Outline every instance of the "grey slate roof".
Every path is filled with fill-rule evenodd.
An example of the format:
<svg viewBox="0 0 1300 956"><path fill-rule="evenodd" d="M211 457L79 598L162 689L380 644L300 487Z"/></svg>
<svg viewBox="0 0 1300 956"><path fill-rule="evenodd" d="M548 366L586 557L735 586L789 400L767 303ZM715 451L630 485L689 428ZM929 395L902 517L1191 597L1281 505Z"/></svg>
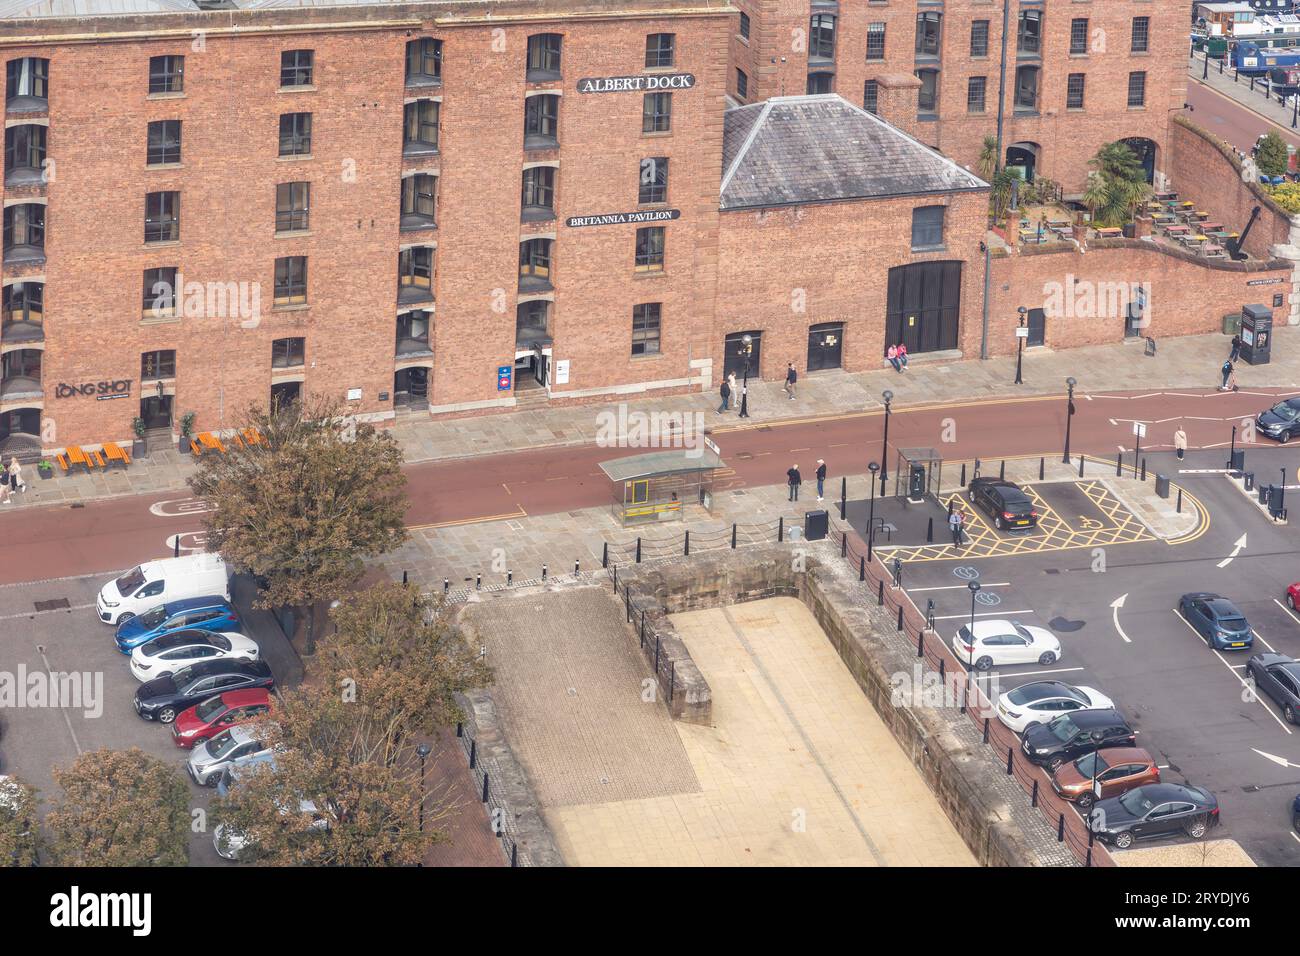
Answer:
<svg viewBox="0 0 1300 956"><path fill-rule="evenodd" d="M720 203L722 210L987 189L988 183L872 114L833 94L776 98L728 110L725 114L723 172Z"/></svg>

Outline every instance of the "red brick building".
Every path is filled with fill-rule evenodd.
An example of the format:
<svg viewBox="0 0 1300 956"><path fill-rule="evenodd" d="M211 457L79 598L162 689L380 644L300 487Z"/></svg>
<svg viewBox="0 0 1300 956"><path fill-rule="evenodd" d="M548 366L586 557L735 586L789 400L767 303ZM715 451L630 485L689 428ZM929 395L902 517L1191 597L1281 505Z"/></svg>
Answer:
<svg viewBox="0 0 1300 956"><path fill-rule="evenodd" d="M997 134L1001 89L1003 161L1059 182L1067 195L1082 192L1089 159L1103 143L1131 138L1153 174L1164 169L1170 112L1182 109L1186 84L1187 14L1154 0L873 0L734 0L742 14L731 40L732 71L728 92L741 102L806 92L834 92L881 115L962 164L976 169L984 137Z"/></svg>

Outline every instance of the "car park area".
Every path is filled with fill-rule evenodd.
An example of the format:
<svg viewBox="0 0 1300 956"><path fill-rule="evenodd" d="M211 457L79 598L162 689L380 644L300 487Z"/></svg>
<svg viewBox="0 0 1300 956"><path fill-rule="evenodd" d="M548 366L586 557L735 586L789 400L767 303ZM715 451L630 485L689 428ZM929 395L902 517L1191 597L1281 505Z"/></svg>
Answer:
<svg viewBox="0 0 1300 956"><path fill-rule="evenodd" d="M1165 782L1203 788L1216 796L1222 812L1212 838L1235 838L1259 865L1300 865L1300 835L1292 825L1292 803L1300 789L1300 727L1289 723L1271 696L1253 691L1247 665L1253 654L1274 653L1300 659L1300 616L1287 607L1287 588L1300 577L1295 527L1274 521L1221 472L1226 452L1197 452L1180 463L1171 455L1151 455L1147 468L1167 475L1193 495L1208 517L1193 532L1164 541L1098 481L1022 484L1039 509L1039 527L1026 535L997 531L966 503L970 541L959 549L949 543L891 548L881 556L902 561L903 585L919 608L932 612L938 636L949 645L963 625L1002 621L1050 630L1061 642L1060 658L1045 665L1034 662L995 666L976 675L991 699L1028 682L1052 680L1096 689L1111 700L1136 733L1135 746L1151 753ZM1253 646L1212 648L1178 611L1181 597L1203 592L1226 597L1249 621ZM1270 446L1250 448L1247 465L1262 473L1296 475L1300 452ZM1170 840L1189 840L1180 829Z"/></svg>

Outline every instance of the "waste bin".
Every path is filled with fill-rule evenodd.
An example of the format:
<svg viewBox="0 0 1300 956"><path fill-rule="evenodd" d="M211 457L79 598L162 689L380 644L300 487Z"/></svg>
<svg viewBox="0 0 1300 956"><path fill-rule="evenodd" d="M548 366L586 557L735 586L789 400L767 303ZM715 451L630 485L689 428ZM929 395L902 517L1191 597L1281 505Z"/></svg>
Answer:
<svg viewBox="0 0 1300 956"><path fill-rule="evenodd" d="M1228 467L1233 473L1241 472L1244 468L1244 464L1245 450L1236 450L1231 453Z"/></svg>
<svg viewBox="0 0 1300 956"><path fill-rule="evenodd" d="M1280 518L1284 516L1284 500L1281 487L1277 487L1271 495L1268 504L1269 515L1275 518Z"/></svg>
<svg viewBox="0 0 1300 956"><path fill-rule="evenodd" d="M1246 492L1250 492L1254 490L1254 473L1244 473L1243 477L1244 483L1244 489Z"/></svg>
<svg viewBox="0 0 1300 956"><path fill-rule="evenodd" d="M1269 504L1272 487L1271 485L1260 485L1257 490L1258 494L1258 504L1265 505Z"/></svg>
<svg viewBox="0 0 1300 956"><path fill-rule="evenodd" d="M925 466L919 463L914 463L910 465L908 480L908 496L910 500L918 501L924 498L926 473Z"/></svg>
<svg viewBox="0 0 1300 956"><path fill-rule="evenodd" d="M1158 497L1165 498L1169 498L1170 488L1170 480L1167 475L1157 474L1155 480L1155 491Z"/></svg>
<svg viewBox="0 0 1300 956"><path fill-rule="evenodd" d="M822 540L826 538L828 533L828 512L824 510L815 510L805 513L804 535L807 540L811 541Z"/></svg>

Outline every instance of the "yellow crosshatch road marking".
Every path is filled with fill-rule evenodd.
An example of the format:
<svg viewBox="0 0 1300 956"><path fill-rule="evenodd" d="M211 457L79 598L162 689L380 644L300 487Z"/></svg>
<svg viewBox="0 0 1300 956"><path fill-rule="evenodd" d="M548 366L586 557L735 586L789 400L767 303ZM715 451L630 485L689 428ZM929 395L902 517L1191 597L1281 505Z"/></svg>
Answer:
<svg viewBox="0 0 1300 956"><path fill-rule="evenodd" d="M1031 534L1010 535L997 532L960 492L941 498L940 504L964 507L966 511L966 542L957 550L950 543L916 546L876 546L876 550L898 556L907 562L964 559L1037 553L1154 540L1155 536L1101 483L1093 481L1075 484L1111 523L1081 514L1068 521L1052 508L1032 485L1022 486L1040 514L1037 529Z"/></svg>

